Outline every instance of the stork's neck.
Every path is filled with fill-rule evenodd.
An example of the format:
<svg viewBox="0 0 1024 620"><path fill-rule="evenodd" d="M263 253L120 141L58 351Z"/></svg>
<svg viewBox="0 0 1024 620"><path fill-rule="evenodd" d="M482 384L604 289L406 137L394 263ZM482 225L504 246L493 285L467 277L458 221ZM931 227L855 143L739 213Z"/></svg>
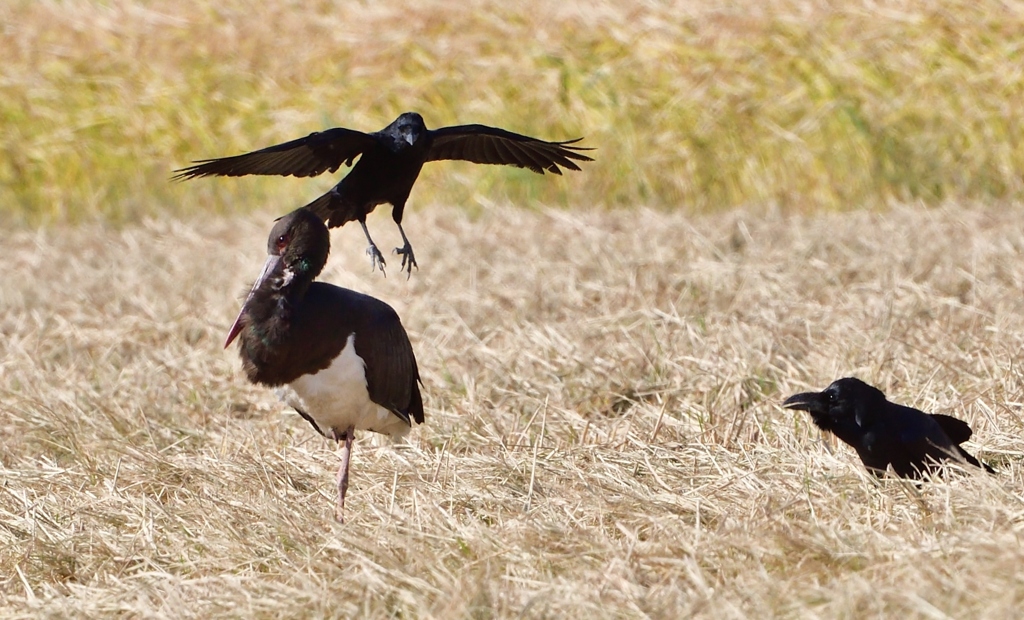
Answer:
<svg viewBox="0 0 1024 620"><path fill-rule="evenodd" d="M249 334L265 346L271 346L286 335L290 326L295 307L301 303L315 276L315 272L305 259L300 259L293 265L280 265L253 293L248 310Z"/></svg>

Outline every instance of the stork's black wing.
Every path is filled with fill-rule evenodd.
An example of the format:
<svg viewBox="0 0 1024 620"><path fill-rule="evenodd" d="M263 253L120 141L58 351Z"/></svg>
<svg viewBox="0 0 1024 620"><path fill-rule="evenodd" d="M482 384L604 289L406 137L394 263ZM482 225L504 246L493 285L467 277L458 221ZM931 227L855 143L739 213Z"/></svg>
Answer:
<svg viewBox="0 0 1024 620"><path fill-rule="evenodd" d="M368 394L372 401L388 409L407 422L424 423L424 411L420 390L418 368L410 340L394 310L379 300L367 297L366 303L376 306L372 313L366 313L373 322L373 338L355 339L355 352L364 360L373 360L372 364L367 361L365 369Z"/></svg>

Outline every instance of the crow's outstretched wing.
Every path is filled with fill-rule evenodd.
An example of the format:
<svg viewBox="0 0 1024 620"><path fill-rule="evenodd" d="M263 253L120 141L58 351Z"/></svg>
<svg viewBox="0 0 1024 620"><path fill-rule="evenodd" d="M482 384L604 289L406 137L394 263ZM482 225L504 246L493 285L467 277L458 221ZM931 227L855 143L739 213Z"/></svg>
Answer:
<svg viewBox="0 0 1024 620"><path fill-rule="evenodd" d="M305 177L316 176L326 171L335 172L343 163L350 166L355 158L376 144L376 138L372 135L344 128L337 128L319 132L315 132L305 137L237 156L197 161L191 166L177 170L172 180L181 180L209 176L273 175Z"/></svg>
<svg viewBox="0 0 1024 620"><path fill-rule="evenodd" d="M578 152L591 149L573 145L583 138L559 142L549 142L497 128L475 124L446 127L431 131L433 139L426 161L449 160L462 160L482 164L510 165L525 168L540 174L546 172L561 174L560 166L567 169L581 170L574 161L593 161L590 157Z"/></svg>

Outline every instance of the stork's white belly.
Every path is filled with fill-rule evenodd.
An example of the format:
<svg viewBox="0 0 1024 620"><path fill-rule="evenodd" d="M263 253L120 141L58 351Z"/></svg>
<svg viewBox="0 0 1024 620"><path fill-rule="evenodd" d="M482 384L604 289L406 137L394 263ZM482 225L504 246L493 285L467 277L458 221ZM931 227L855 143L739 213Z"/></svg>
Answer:
<svg viewBox="0 0 1024 620"><path fill-rule="evenodd" d="M367 388L364 360L355 353L355 333L349 336L342 351L329 367L311 375L303 375L288 385L294 392L295 401L290 403L313 418L320 429L330 437L333 429L338 437L350 426L358 430L368 430L392 436L401 436L407 433L410 427L396 415L370 400Z"/></svg>

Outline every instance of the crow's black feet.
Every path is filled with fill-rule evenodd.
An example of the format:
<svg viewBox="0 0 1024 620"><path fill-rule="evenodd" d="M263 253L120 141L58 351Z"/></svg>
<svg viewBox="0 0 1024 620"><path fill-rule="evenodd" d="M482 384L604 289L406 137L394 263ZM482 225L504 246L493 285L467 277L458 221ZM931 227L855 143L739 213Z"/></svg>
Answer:
<svg viewBox="0 0 1024 620"><path fill-rule="evenodd" d="M401 271L407 272L407 279L411 277L411 273L414 266L418 271L418 268L411 245L407 242L402 248L395 248L394 253L402 256Z"/></svg>
<svg viewBox="0 0 1024 620"><path fill-rule="evenodd" d="M386 278L385 266L386 264L382 254L376 246L377 245L371 243L371 245L367 248L366 253L371 257L372 265L371 271L374 269L379 268Z"/></svg>

